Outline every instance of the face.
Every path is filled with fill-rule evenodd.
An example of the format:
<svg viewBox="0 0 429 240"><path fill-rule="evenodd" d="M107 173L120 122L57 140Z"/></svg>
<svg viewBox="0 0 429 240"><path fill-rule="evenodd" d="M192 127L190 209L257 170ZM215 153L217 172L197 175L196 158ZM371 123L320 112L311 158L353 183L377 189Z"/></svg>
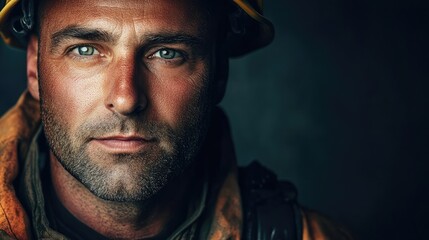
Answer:
<svg viewBox="0 0 429 240"><path fill-rule="evenodd" d="M210 16L198 0L162 0L102 1L96 0L52 1L45 3L42 12L38 51L38 80L44 131L53 154L66 170L92 192L103 199L118 201L135 201L149 198L182 172L195 158L205 134L213 105L215 82L213 78L215 44L214 25L209 21Z"/></svg>

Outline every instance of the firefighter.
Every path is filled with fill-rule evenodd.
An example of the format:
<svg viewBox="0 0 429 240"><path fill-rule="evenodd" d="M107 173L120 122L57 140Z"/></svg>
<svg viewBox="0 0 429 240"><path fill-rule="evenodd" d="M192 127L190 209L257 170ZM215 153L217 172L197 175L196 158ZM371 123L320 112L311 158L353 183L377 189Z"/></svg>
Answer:
<svg viewBox="0 0 429 240"><path fill-rule="evenodd" d="M7 45L27 50L27 88L15 106L0 119L0 239L348 239L347 233L318 214L303 209L296 203L294 186L276 180L270 171L255 163L239 172L226 116L217 105L223 97L227 80L229 58L243 55L269 44L274 36L273 24L262 15L262 1L226 0L131 0L123 1L75 0L71 1L40 0L7 0L0 14L1 35Z"/></svg>

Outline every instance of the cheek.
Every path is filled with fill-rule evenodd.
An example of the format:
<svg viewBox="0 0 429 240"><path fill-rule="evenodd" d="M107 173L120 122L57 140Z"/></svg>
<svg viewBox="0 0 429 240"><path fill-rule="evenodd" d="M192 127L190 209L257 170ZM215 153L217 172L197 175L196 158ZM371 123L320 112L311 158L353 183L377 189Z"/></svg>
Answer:
<svg viewBox="0 0 429 240"><path fill-rule="evenodd" d="M174 128L178 128L181 123L185 120L194 119L200 117L199 115L203 114L210 102L209 89L209 78L203 74L199 73L196 73L185 79L175 79L167 84L158 84L151 86L153 95L151 97L152 106L159 118L166 122Z"/></svg>
<svg viewBox="0 0 429 240"><path fill-rule="evenodd" d="M87 116L95 106L94 99L99 99L97 90L101 87L89 83L94 83L94 81L81 81L87 77L82 74L80 74L60 62L54 61L50 61L49 59L40 62L40 84L42 101L45 106L45 108L55 115L55 118L68 126L68 128L75 128L83 121L82 116ZM97 76L91 76L95 78Z"/></svg>

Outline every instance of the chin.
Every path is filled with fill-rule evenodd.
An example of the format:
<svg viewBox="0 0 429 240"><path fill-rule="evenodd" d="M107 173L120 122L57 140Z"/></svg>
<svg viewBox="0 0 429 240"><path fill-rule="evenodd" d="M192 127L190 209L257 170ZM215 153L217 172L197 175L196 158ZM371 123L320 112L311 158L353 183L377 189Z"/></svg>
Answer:
<svg viewBox="0 0 429 240"><path fill-rule="evenodd" d="M180 157L163 154L143 154L131 155L127 154L115 155L106 155L102 154L104 158L97 157L95 162L91 157L78 161L68 162L70 161L61 162L65 169L87 188L91 193L100 198L108 201L125 202L145 201L153 197L178 175L182 174L187 165L188 161Z"/></svg>

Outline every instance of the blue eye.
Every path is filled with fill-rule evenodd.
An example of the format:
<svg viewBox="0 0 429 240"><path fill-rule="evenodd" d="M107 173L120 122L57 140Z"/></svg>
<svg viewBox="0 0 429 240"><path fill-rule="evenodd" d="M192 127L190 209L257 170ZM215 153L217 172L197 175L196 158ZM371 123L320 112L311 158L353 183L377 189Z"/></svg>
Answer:
<svg viewBox="0 0 429 240"><path fill-rule="evenodd" d="M77 46L71 51L74 53L81 56L91 56L99 53L94 47L90 46Z"/></svg>
<svg viewBox="0 0 429 240"><path fill-rule="evenodd" d="M165 48L167 49L162 49L157 51L153 56L155 57L159 57L165 59L173 59L179 57L183 57L181 53L177 51L172 49L169 49Z"/></svg>

